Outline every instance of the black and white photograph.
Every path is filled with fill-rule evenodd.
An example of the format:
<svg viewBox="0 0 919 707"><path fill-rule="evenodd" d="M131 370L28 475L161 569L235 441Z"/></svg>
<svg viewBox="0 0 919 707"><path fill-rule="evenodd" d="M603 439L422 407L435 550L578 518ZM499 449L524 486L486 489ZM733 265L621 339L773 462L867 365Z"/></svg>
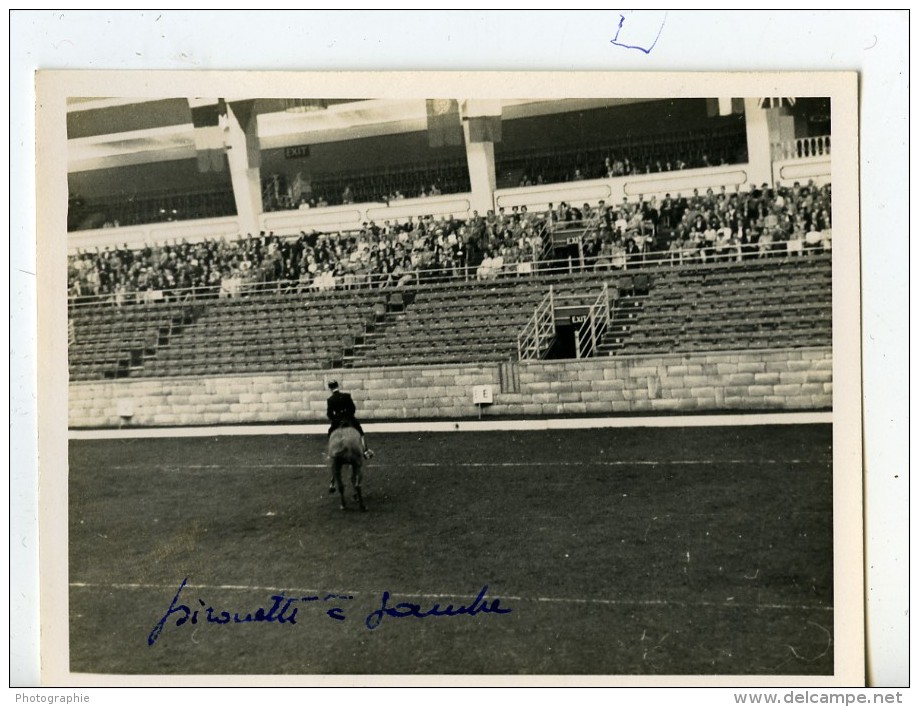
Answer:
<svg viewBox="0 0 919 707"><path fill-rule="evenodd" d="M63 206L39 216L39 253L55 286L38 303L53 331L45 369L65 419L62 458L46 470L50 561L63 573L48 581L58 647L46 665L56 675L85 681L190 678L212 685L250 676L335 683L349 677L509 681L528 678L642 685L691 678L705 685L736 677L763 683L836 685L864 681L862 574L857 83L855 74L322 73L48 72L38 73L40 186Z"/></svg>

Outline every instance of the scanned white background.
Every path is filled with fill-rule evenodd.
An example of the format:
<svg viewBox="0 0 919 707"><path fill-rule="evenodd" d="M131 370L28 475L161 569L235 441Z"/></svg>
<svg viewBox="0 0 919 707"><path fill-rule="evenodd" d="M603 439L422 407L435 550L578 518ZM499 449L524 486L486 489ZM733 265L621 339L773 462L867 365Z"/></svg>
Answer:
<svg viewBox="0 0 919 707"><path fill-rule="evenodd" d="M909 685L908 648L908 327L908 12L777 12L671 11L650 54L610 44L620 21L619 9L581 11L392 13L291 11L244 13L14 11L9 17L10 31L10 211L10 418L11 686L38 685L38 605L35 396L34 118L33 71L38 68L122 69L400 70L404 69L661 71L766 70L858 70L861 75L861 149L864 396L865 411L868 635L871 684L879 686ZM623 12L636 28L655 19Z"/></svg>

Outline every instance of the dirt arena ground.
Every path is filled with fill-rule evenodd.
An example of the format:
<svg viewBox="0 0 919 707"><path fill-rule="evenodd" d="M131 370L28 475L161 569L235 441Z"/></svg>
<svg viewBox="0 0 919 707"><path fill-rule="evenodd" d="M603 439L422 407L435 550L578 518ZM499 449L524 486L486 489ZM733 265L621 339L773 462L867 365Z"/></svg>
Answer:
<svg viewBox="0 0 919 707"><path fill-rule="evenodd" d="M374 434L369 438L378 455L366 467L364 489L369 512L342 511L329 493L323 435L104 440L70 440L69 495L70 666L73 672L136 674L756 675L833 674L832 426L825 424L752 427L588 429L559 431ZM419 615L450 604L472 610L454 615ZM237 614L274 620L235 622ZM385 592L392 613L381 612Z"/></svg>

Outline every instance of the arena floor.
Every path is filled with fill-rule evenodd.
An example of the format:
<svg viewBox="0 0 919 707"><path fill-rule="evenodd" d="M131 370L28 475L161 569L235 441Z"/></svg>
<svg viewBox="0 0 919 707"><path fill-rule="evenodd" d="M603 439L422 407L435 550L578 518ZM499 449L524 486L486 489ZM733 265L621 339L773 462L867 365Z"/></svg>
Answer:
<svg viewBox="0 0 919 707"><path fill-rule="evenodd" d="M96 440L70 441L70 668L77 673L157 674L644 675L828 675L833 673L832 427L827 424L768 426L375 434L369 439L377 454L364 473L368 512L342 511L328 492L323 435ZM486 606L512 611L383 618L372 631L366 622L390 592L389 606L408 601L425 613L435 604L469 605L486 585ZM205 617L270 609L282 591L287 610L273 613L294 620L218 624ZM176 625L183 612L172 612L151 646L151 632L165 618L184 579L188 581L175 603L199 611L197 621Z"/></svg>

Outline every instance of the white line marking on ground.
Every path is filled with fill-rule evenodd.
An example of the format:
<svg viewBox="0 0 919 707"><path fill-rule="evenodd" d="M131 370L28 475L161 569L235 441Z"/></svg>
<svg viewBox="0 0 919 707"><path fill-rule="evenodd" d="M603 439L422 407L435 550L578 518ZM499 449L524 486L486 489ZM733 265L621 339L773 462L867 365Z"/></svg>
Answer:
<svg viewBox="0 0 919 707"><path fill-rule="evenodd" d="M620 599L554 597L526 597L489 592L489 597L509 601L531 602L538 603L616 606L680 606L818 611L833 611L833 606L784 604L748 604L735 602L695 601L691 602L659 599L632 600ZM312 588L287 588L262 586L187 584L184 590L211 591L240 591L284 593L288 596L298 595L311 596L341 595L382 597L383 590L320 590ZM97 583L71 582L69 586L74 589L123 590L161 590L174 594L179 585L139 583ZM387 590L393 596L436 600L473 598L475 592L441 593Z"/></svg>
<svg viewBox="0 0 919 707"><path fill-rule="evenodd" d="M645 417L566 418L558 419L522 420L441 421L413 422L361 423L367 433L393 433L550 430L650 427L660 428L824 424L833 423L832 412L815 412L789 413L785 412L742 415L700 415ZM87 430L81 429L69 430L69 439L113 439L293 435L325 435L329 427L325 424L280 424L201 427L140 428Z"/></svg>
<svg viewBox="0 0 919 707"><path fill-rule="evenodd" d="M786 460L764 459L719 459L715 460L611 460L542 462L537 461L525 462L403 462L394 464L372 463L371 468L440 468L445 467L486 468L577 467L662 466L753 465L772 465L829 464L830 460L806 460L796 459ZM139 461L135 464L109 466L105 468L112 470L132 470L141 467L154 467L167 469L200 470L263 469L328 469L328 463L278 464L172 464L149 461Z"/></svg>

